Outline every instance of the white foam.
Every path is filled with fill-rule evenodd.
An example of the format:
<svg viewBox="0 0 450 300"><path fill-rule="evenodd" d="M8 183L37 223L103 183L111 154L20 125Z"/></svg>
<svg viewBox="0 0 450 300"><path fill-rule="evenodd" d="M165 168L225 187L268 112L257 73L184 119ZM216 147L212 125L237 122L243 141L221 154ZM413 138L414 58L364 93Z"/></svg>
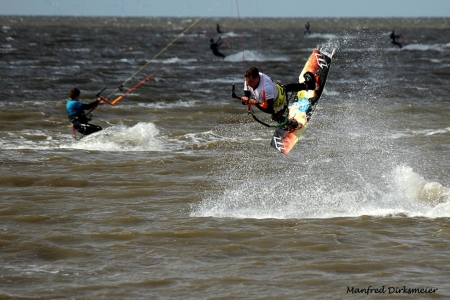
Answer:
<svg viewBox="0 0 450 300"><path fill-rule="evenodd" d="M138 105L139 107L143 107L155 109L179 108L182 107L193 107L197 106L200 102L196 100L180 100L178 101L169 103L164 101L148 103L139 103ZM128 107L123 105L122 107Z"/></svg>
<svg viewBox="0 0 450 300"><path fill-rule="evenodd" d="M231 31L230 32L226 32L221 34L221 37L222 39L227 38L238 37L242 35L235 33ZM244 36L243 34L242 36Z"/></svg>
<svg viewBox="0 0 450 300"><path fill-rule="evenodd" d="M254 218L258 219L267 218L287 219L292 218L321 218L344 217L357 217L365 215L376 216L397 215L420 216L432 218L450 216L450 189L437 182L428 181L408 167L404 166L399 166L390 173L386 175L388 184L384 186L378 186L368 183L363 179L359 179L360 185L352 189L335 186L331 182L309 186L301 183L310 181L305 177L290 183L276 178L272 180L266 178L262 181L253 175L251 180L234 180L221 194L209 196L199 203L191 206L191 217L211 217ZM235 178L239 178L238 174L234 174ZM282 174L281 178L287 176Z"/></svg>
<svg viewBox="0 0 450 300"><path fill-rule="evenodd" d="M186 64L190 63L195 62L198 60L196 59L181 59L177 57L174 57L170 58L162 60L158 60L156 61L165 64Z"/></svg>
<svg viewBox="0 0 450 300"><path fill-rule="evenodd" d="M271 56L265 55L264 55L258 51L250 50L246 50L237 53L228 55L223 59L226 61L232 62L251 61L286 61L290 60L287 57L270 55Z"/></svg>
<svg viewBox="0 0 450 300"><path fill-rule="evenodd" d="M153 123L144 123L142 122L130 127L122 125L116 125L85 137L78 141L69 144L61 145L60 148L69 148L89 150L106 151L163 151L165 148L162 142L158 137L159 131Z"/></svg>
<svg viewBox="0 0 450 300"><path fill-rule="evenodd" d="M432 50L441 52L446 51L448 51L448 44L435 44L431 45L427 44L408 44L403 46L402 50L422 51L428 51Z"/></svg>
<svg viewBox="0 0 450 300"><path fill-rule="evenodd" d="M309 38L326 39L330 39L335 38L338 36L334 34L325 33L321 34L322 33L313 33L307 36Z"/></svg>
<svg viewBox="0 0 450 300"><path fill-rule="evenodd" d="M434 135L445 134L450 132L450 127L445 127L447 128L435 129L430 129L416 130L412 130L411 133L414 134L427 136Z"/></svg>

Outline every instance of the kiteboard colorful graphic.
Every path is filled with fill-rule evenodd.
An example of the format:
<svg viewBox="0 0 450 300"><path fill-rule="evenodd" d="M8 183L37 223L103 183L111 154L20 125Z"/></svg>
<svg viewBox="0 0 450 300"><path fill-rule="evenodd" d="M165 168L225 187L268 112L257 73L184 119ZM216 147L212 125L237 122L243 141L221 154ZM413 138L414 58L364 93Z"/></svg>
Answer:
<svg viewBox="0 0 450 300"><path fill-rule="evenodd" d="M301 136L304 132L307 126L311 116L323 92L330 68L332 55L328 55L322 52L318 49L315 49L310 56L299 76L299 84L305 81L303 75L307 72L313 73L315 77L316 86L314 90L307 90L299 91L295 96L293 101L289 103L288 112L288 120L285 125L276 129L270 145L283 154L288 154L298 141Z"/></svg>

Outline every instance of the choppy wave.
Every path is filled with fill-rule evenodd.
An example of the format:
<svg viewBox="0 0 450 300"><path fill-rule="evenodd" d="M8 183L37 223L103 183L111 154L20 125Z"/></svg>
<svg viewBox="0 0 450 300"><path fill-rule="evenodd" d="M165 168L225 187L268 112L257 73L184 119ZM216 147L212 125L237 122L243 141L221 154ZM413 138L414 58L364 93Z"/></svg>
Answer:
<svg viewBox="0 0 450 300"><path fill-rule="evenodd" d="M56 136L45 130L25 130L18 132L10 133L7 139L0 140L0 149L23 149L40 150L63 149L78 149L104 151L158 151L167 150L167 146L159 136L159 131L153 123L139 123L131 127L121 125L116 125L106 128L99 132L84 137L79 140L74 140L68 129L67 134L61 133ZM78 139L82 136L78 134Z"/></svg>
<svg viewBox="0 0 450 300"><path fill-rule="evenodd" d="M450 43L444 44L406 44L405 42L405 44L402 48L403 51L407 50L414 51L438 51L440 52L449 51L450 46L449 45Z"/></svg>
<svg viewBox="0 0 450 300"><path fill-rule="evenodd" d="M171 57L173 58L170 58L158 61L164 64L176 64L174 63L183 64L187 64L192 63L197 61L198 60L194 58L190 59L184 59L176 57Z"/></svg>
<svg viewBox="0 0 450 300"><path fill-rule="evenodd" d="M448 256L449 182L448 75L449 19L316 20L312 27L317 35L306 38L297 19L265 19L260 39L256 19L242 19L243 33L238 33L236 18L219 21L229 33L222 51L229 56L225 61L211 54L205 32L215 32L216 19L206 19L176 42L137 76L123 84L129 89L157 68L162 70L115 106L97 109L93 123L103 126L104 130L76 141L72 137L64 100L73 85L83 90L82 100L90 101L101 86L116 87L153 57L193 22L194 18L133 18L21 17L2 17L3 32L0 47L3 88L0 92L0 146L2 199L0 203L3 294L15 299L68 297L149 299L168 294L174 299L229 298L310 298L321 299L345 297L342 285L365 286L380 279L400 285L419 283L427 273L427 286L439 288L437 297L449 296L444 265ZM289 155L283 156L269 146L273 131L253 121L239 101L230 98L231 83L236 82L240 93L243 86L242 72L251 65L260 66L273 79L285 84L295 79L308 56L317 45L335 55L327 85L305 134ZM410 38L401 40L407 49L396 49L385 29L395 22L411 31ZM180 276L180 269L203 275L200 284L198 276ZM241 48L237 37L245 36L245 50ZM254 109L263 121L271 118ZM323 259L330 253L334 259Z"/></svg>
<svg viewBox="0 0 450 300"><path fill-rule="evenodd" d="M60 148L82 149L86 150L109 151L163 151L167 148L159 137L159 131L153 123L139 123L131 127L129 127L122 125L117 125L109 127L101 131L82 138L81 140L70 144L61 145Z"/></svg>
<svg viewBox="0 0 450 300"><path fill-rule="evenodd" d="M180 100L173 102L167 102L161 101L149 103L139 103L138 105L139 107L143 107L157 109L168 109L172 108L189 107L193 107L197 106L200 102L196 100L191 100L185 99L187 100Z"/></svg>
<svg viewBox="0 0 450 300"><path fill-rule="evenodd" d="M251 218L260 219L267 218L290 219L348 217L371 216L384 216L405 215L411 217L421 216L430 218L445 217L450 217L450 189L437 182L428 181L408 167L399 166L390 173L386 175L388 184L384 186L377 186L367 183L363 189L347 190L341 190L332 183L315 189L302 185L299 181L288 183L279 179L267 180L263 186L255 177L252 181L240 181L235 183L222 193L205 198L201 203L192 205L190 217L206 217Z"/></svg>
<svg viewBox="0 0 450 300"><path fill-rule="evenodd" d="M337 37L337 35L336 34L326 33L312 33L309 35L304 36L313 39L332 39Z"/></svg>
<svg viewBox="0 0 450 300"><path fill-rule="evenodd" d="M261 52L252 50L246 50L234 54L230 54L225 57L224 60L230 62L252 61L260 61L258 62L267 61L287 61L290 59L287 57L270 55L262 54Z"/></svg>
<svg viewBox="0 0 450 300"><path fill-rule="evenodd" d="M428 136L432 135L436 135L450 133L450 127L445 127L447 128L435 129L415 130L412 131L412 133L417 134Z"/></svg>

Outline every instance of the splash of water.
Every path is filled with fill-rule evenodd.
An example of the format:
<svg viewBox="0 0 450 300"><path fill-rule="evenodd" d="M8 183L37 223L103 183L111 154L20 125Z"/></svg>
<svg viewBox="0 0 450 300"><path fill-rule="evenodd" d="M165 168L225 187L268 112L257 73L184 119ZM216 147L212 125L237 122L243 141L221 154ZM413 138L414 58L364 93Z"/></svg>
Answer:
<svg viewBox="0 0 450 300"><path fill-rule="evenodd" d="M153 123L145 123L141 122L131 127L129 127L122 125L116 125L105 129L101 131L85 137L79 141L68 145L62 145L61 148L71 148L88 150L109 151L160 151L164 150L163 144L158 137L159 131Z"/></svg>
<svg viewBox="0 0 450 300"><path fill-rule="evenodd" d="M318 218L347 217L357 217L365 215L376 216L396 215L421 216L432 218L450 216L450 188L446 187L439 183L427 181L409 167L399 166L387 175L387 181L393 185L376 186L365 182L365 186L356 186L352 189L341 189L332 183L299 187L297 181L290 184L276 179L261 185L259 180L254 178L250 181L236 181L229 187L219 194L211 195L198 204L191 206L191 217L211 217L252 218L261 219L266 218L289 219Z"/></svg>

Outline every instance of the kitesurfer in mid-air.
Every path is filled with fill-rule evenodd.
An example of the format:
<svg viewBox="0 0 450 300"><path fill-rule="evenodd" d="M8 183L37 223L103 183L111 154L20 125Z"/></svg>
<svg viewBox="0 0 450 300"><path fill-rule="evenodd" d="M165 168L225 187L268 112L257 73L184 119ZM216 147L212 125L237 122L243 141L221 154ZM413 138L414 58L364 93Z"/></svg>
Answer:
<svg viewBox="0 0 450 300"><path fill-rule="evenodd" d="M104 97L100 96L94 101L90 103L86 104L79 102L81 91L75 87L70 90L69 98L66 104L66 108L68 113L69 120L73 123L73 128L79 132L84 135L88 135L98 131L102 130L102 127L88 123L92 119L85 114L84 110L91 110L95 109L98 105L103 104L108 102Z"/></svg>
<svg viewBox="0 0 450 300"><path fill-rule="evenodd" d="M402 48L402 45L398 42L395 40L402 37L402 35L397 35L395 34L395 30L392 30L391 35L390 33L390 37L392 40L392 44L394 44L398 46L400 47L398 48Z"/></svg>
<svg viewBox="0 0 450 300"><path fill-rule="evenodd" d="M305 83L291 83L283 86L276 83L268 76L260 71L255 67L251 67L245 71L244 77L245 81L244 90L244 95L240 97L243 105L255 105L263 112L271 115L273 120L279 123L284 122L284 113L287 108L286 92L294 92L302 90L316 90L316 82L314 74L308 72L304 73Z"/></svg>
<svg viewBox="0 0 450 300"><path fill-rule="evenodd" d="M219 46L223 44L222 43L220 36L217 41L216 43L212 37L210 40L210 48L215 56L216 56L220 57L225 58L225 55L219 51Z"/></svg>

